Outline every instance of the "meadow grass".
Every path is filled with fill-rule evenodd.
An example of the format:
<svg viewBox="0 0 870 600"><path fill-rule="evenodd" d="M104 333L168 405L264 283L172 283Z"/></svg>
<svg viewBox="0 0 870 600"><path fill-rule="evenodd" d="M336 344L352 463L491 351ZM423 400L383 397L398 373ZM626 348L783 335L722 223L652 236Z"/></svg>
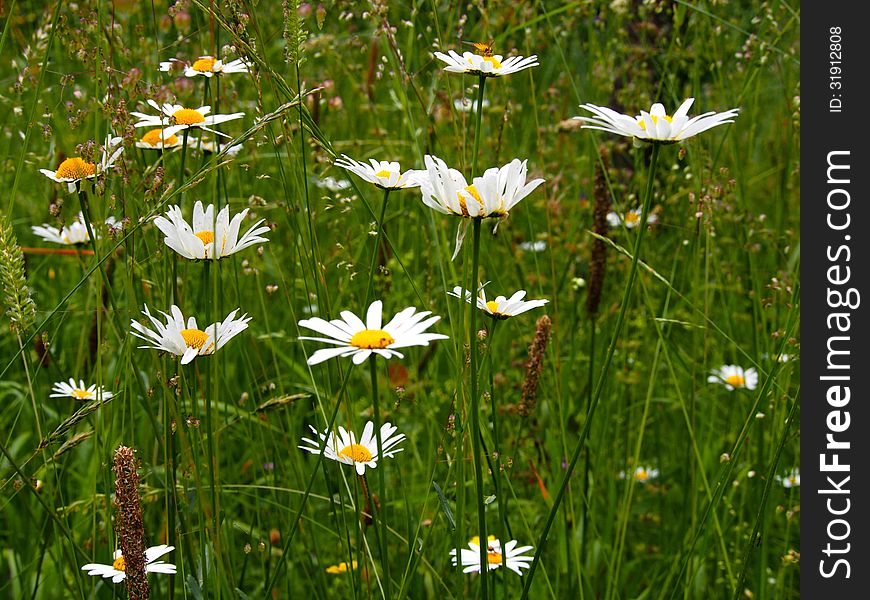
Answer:
<svg viewBox="0 0 870 600"><path fill-rule="evenodd" d="M136 452L145 547L168 544L176 575L148 574L151 598L380 598L783 599L799 597L799 481L788 476L799 465L800 265L799 213L800 7L789 2L336 2L81 2L3 2L0 171L0 270L6 316L0 342L0 597L35 599L128 597L126 587L81 571L86 563L111 564L124 523L114 499L113 456L120 445ZM443 215L422 204L420 187L384 191L332 163L340 157L400 161L402 169L424 169L424 155L439 156L469 180L516 158L528 161L529 177L546 180L500 222ZM324 343L298 339L314 334L299 321L351 312L363 318L372 300L383 301L384 322L410 305L442 317L427 330L450 337L400 350L405 358L306 362ZM196 201L248 212L240 231L264 218L267 240L220 259L188 260L169 248L152 220L176 204L189 220ZM735 121L674 144L657 145L581 127L579 104L590 103L634 115L660 101L671 111L693 96L691 115L739 108ZM216 352L185 364L131 336L131 323L176 304L203 329L238 308L251 322ZM135 147L144 132L130 111L154 114L148 99L245 115L215 126L238 151L207 152L214 134L179 130L179 147L156 150ZM383 456L364 472L299 448L303 438L341 426L359 436L368 421L392 423L405 438L395 456ZM536 55L539 65L492 79L446 72L433 51L473 51L468 41L491 42L497 55ZM467 575L450 557L481 531L532 548L519 576L504 566ZM113 166L69 190L40 173L75 155L98 163L107 134L121 136L125 150ZM548 304L501 322L446 292L479 283L489 299L523 290ZM204 55L245 60L251 72L189 77L158 65L175 57L189 63ZM81 209L89 227L80 245L53 244L33 234L31 225L72 225ZM101 402L50 396L54 384L74 378L115 393ZM724 364L758 371L731 387L708 378ZM639 227L607 226L603 214L642 208ZM469 223L463 246L453 260L457 226Z"/></svg>

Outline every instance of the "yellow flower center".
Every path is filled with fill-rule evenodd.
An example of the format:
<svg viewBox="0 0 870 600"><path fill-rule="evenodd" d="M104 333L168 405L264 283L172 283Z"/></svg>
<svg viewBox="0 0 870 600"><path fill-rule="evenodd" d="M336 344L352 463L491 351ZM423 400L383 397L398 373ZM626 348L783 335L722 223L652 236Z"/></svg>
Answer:
<svg viewBox="0 0 870 600"><path fill-rule="evenodd" d="M470 543L471 543L475 545L480 546L480 540L479 536L474 536L470 539ZM488 542L495 542L496 540L495 536L490 534L487 538Z"/></svg>
<svg viewBox="0 0 870 600"><path fill-rule="evenodd" d="M487 563L490 565L501 565L503 561L503 557L502 553L491 550L487 552Z"/></svg>
<svg viewBox="0 0 870 600"><path fill-rule="evenodd" d="M346 572L350 568L356 570L358 565L358 561L354 560L350 563L344 562L326 568L326 572L332 574L338 574Z"/></svg>
<svg viewBox="0 0 870 600"><path fill-rule="evenodd" d="M649 473L646 469L642 468L635 472L635 479L640 482L646 482L649 478Z"/></svg>
<svg viewBox="0 0 870 600"><path fill-rule="evenodd" d="M645 130L646 128L645 122L642 118L638 119L638 123L641 128ZM672 121L672 117L668 115L664 115L662 118L669 123L673 122ZM655 115L651 115L651 119L656 125L659 117Z"/></svg>
<svg viewBox="0 0 870 600"><path fill-rule="evenodd" d="M206 245L212 243L214 240L214 232L205 230L207 231L201 231L194 234L198 238Z"/></svg>
<svg viewBox="0 0 870 600"><path fill-rule="evenodd" d="M212 72L217 59L210 57L204 57L195 61L191 66L192 69L199 72Z"/></svg>
<svg viewBox="0 0 870 600"><path fill-rule="evenodd" d="M624 218L626 223L631 224L637 224L640 220L640 215L634 212L630 211L626 213Z"/></svg>
<svg viewBox="0 0 870 600"><path fill-rule="evenodd" d="M347 458L354 462L363 463L369 462L372 458L372 455L368 448L359 444L351 444L342 449L338 455Z"/></svg>
<svg viewBox="0 0 870 600"><path fill-rule="evenodd" d="M84 400L89 398L90 394L87 390L79 389L75 389L70 393L73 397L79 400Z"/></svg>
<svg viewBox="0 0 870 600"><path fill-rule="evenodd" d="M797 479L795 475L792 475L787 478L787 479L789 483L793 486L797 483Z"/></svg>
<svg viewBox="0 0 870 600"><path fill-rule="evenodd" d="M201 330L197 329L185 329L180 331L180 334L184 340L188 348L201 349L208 338L208 334Z"/></svg>
<svg viewBox="0 0 870 600"><path fill-rule="evenodd" d="M72 179L83 179L94 175L96 170L96 164L85 161L79 157L75 157L64 160L59 166L55 175L57 178Z"/></svg>
<svg viewBox="0 0 870 600"><path fill-rule="evenodd" d="M464 188L472 197L475 200L482 206L485 205L474 185L469 185ZM466 201L464 197L461 192L457 192L458 198L463 216L470 217L470 213L468 210Z"/></svg>
<svg viewBox="0 0 870 600"><path fill-rule="evenodd" d="M486 306L490 311L491 312L495 314L500 314L499 311L499 304L495 300L491 300L487 302L486 301Z"/></svg>
<svg viewBox="0 0 870 600"><path fill-rule="evenodd" d="M743 376L738 374L728 376L725 380L725 382L735 387L743 387L745 383L745 380Z"/></svg>
<svg viewBox="0 0 870 600"><path fill-rule="evenodd" d="M113 560L113 565L112 565L114 569L121 572L125 572L125 560L122 554L121 556Z"/></svg>
<svg viewBox="0 0 870 600"><path fill-rule="evenodd" d="M153 147L157 147L162 143L165 145L174 145L178 143L178 139L176 135L164 136L162 134L163 129L153 129L149 131L141 138L141 142L149 145Z"/></svg>
<svg viewBox="0 0 870 600"><path fill-rule="evenodd" d="M367 329L356 333L352 337L349 344L361 349L383 349L396 341L390 334L383 330L371 330Z"/></svg>
<svg viewBox="0 0 870 600"><path fill-rule="evenodd" d="M192 125L202 123L205 121L205 117L198 111L194 109L189 109L183 108L174 112L172 116L173 116L177 124L182 125Z"/></svg>
<svg viewBox="0 0 870 600"><path fill-rule="evenodd" d="M502 63L496 59L492 56L485 56L483 57L484 61L488 62L492 64L493 68L498 69L502 68Z"/></svg>
<svg viewBox="0 0 870 600"><path fill-rule="evenodd" d="M392 173L386 170L382 170L375 173L375 177L389 178L391 174Z"/></svg>

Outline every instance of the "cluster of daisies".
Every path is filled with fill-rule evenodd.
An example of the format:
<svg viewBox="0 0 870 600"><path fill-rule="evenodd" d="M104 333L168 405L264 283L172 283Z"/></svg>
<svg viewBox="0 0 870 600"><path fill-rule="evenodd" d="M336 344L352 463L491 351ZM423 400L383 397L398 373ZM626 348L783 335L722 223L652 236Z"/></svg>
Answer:
<svg viewBox="0 0 870 600"><path fill-rule="evenodd" d="M516 158L503 165L489 168L470 180L437 156L425 155L423 169L402 171L400 163L370 159L367 164L342 154L333 164L388 192L418 188L424 205L440 213L460 219L453 258L460 250L470 221L494 218L497 227L523 199L529 196L545 180L528 178L528 161ZM297 323L317 335L299 337L299 341L326 344L308 356L308 365L316 365L334 358L350 358L356 366L368 360L403 358L403 348L427 345L448 336L428 331L441 317L409 306L385 322L381 300L369 304L364 320L351 311L342 311L339 318L327 320L315 316ZM217 260L270 240L262 236L270 229L260 220L240 235L248 208L232 216L229 209L195 202L190 223L179 206L173 206L152 221L163 235L165 244L183 258L191 260ZM194 316L186 316L176 304L154 315L146 304L142 312L147 322L131 321L131 334L145 342L140 348L150 348L176 355L184 366L200 356L213 354L249 326L250 317L234 309L224 319L201 328ZM580 106L593 116L577 116L584 127L629 137L638 143L673 144L734 120L737 109L688 117L694 99L689 98L670 116L660 102L638 115L626 115L591 103ZM149 128L136 143L137 148L161 152L190 145L206 151L233 154L239 147L219 144L218 137L230 137L213 127L243 117L245 113L213 114L211 105L193 107L147 100L152 113L133 112L136 128ZM395 458L406 438L394 424L367 421L360 435L341 426L321 431L309 425L314 437L302 437L299 449L352 467L361 477L383 457ZM519 546L515 539L504 544L491 535L483 549L477 536L464 548L451 550L452 561L467 573L483 571L483 556L488 570L504 567L518 574L532 565L531 546ZM474 44L478 52L435 52L447 72L469 74L484 79L512 74L538 65L537 57L495 55L491 44ZM80 157L68 158L55 170L41 170L51 180L67 185L69 192L81 191L81 182L111 170L123 150L120 137L108 136L98 163ZM447 294L473 305L495 321L507 319L548 304L546 299L526 300L525 290L488 299L482 285L476 292L456 286ZM159 64L162 72L178 71L189 77L249 72L249 64L240 59L226 62L207 55L190 62L173 59ZM87 225L87 215L80 214L71 225L57 229L47 224L33 228L34 233L55 244L78 245L94 241L96 235ZM727 364L711 374L708 380L731 389L755 389L759 378L755 370ZM52 397L66 396L81 400L109 400L113 392L74 379L54 385ZM630 228L656 221L656 214L643 215L640 208L607 215L610 226ZM88 564L81 569L117 582L125 579L124 557L117 550L112 565ZM146 572L175 573L175 567L158 559L174 548L163 545L146 550ZM642 466L619 475L645 484L660 475L656 468ZM358 567L355 561L328 568L329 572L341 573ZM193 129L212 134L215 139L187 138ZM474 106L463 100L456 109L469 110ZM343 182L332 180L326 187L347 187ZM117 223L110 217L104 224L111 228ZM799 485L799 474L787 480Z"/></svg>

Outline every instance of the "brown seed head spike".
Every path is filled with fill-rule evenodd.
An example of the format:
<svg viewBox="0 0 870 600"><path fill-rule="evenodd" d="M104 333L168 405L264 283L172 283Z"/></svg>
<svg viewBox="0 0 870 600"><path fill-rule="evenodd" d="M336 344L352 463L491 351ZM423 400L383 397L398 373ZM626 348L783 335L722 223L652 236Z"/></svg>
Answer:
<svg viewBox="0 0 870 600"><path fill-rule="evenodd" d="M114 454L114 466L116 493L115 502L117 510L116 523L116 534L119 540L124 561L126 578L125 579L130 600L149 600L149 588L145 568L145 548L141 506L138 490L139 483L134 449L120 445Z"/></svg>
<svg viewBox="0 0 870 600"><path fill-rule="evenodd" d="M607 215L611 207L611 198L608 188L605 174L607 167L607 152L603 147L600 154L602 159L596 164L593 193L594 197L593 230L597 235L606 236L608 231ZM588 314L594 318L597 314L601 298L606 268L607 245L599 239L593 239L589 271L589 281L586 306Z"/></svg>
<svg viewBox="0 0 870 600"><path fill-rule="evenodd" d="M544 315L537 320L535 337L529 347L529 357L526 366L526 374L522 389L521 399L517 411L524 417L528 417L534 410L536 403L538 388L538 384L543 365L544 356L551 333L552 323L548 315Z"/></svg>

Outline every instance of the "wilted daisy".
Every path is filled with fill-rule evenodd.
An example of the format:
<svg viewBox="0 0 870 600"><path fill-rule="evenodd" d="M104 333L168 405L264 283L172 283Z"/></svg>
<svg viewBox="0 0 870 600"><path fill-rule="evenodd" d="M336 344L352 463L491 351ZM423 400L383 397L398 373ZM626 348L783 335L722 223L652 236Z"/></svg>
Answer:
<svg viewBox="0 0 870 600"><path fill-rule="evenodd" d="M738 109L732 109L722 113L710 112L690 118L686 115L695 98L687 98L672 116L668 115L661 103L654 103L649 112L643 111L637 117L623 114L606 107L602 107L591 104L584 104L580 107L594 114L594 117L578 116L574 118L584 122L583 128L597 129L651 143L676 143L715 127L727 123L734 123L733 118L737 116Z"/></svg>
<svg viewBox="0 0 870 600"><path fill-rule="evenodd" d="M493 77L511 74L531 67L538 66L537 56L533 55L529 57L513 56L506 58L502 55L494 54L490 45L484 44L476 44L483 54L477 54L470 52L465 52L461 55L450 49L447 54L440 52L434 52L435 57L447 64L443 69L448 72L459 73L464 73L486 77Z"/></svg>
<svg viewBox="0 0 870 600"><path fill-rule="evenodd" d="M534 556L524 554L534 548L530 546L517 547L517 540L510 540L502 550L500 541L491 535L488 539L486 556L488 570L493 570L505 565L509 569L522 576L521 569L529 569ZM481 572L481 557L479 537L475 536L468 542L468 549L461 549L461 561L464 573ZM453 565L457 565L456 554L456 548L450 551Z"/></svg>
<svg viewBox="0 0 870 600"><path fill-rule="evenodd" d="M183 257L198 260L225 257L253 245L270 241L260 235L270 230L267 226L258 227L264 220L258 221L239 238L240 225L250 210L245 208L230 220L229 206L225 205L214 219L215 206L211 204L204 209L201 200L194 203L192 226L184 219L179 206L171 206L165 214L154 219L155 224L165 236L164 243Z"/></svg>
<svg viewBox="0 0 870 600"><path fill-rule="evenodd" d="M630 474L633 479L639 483L645 484L646 483L656 479L659 475L659 470L655 468L646 466L639 466ZM620 479L625 479L627 475L626 471L622 471L618 474Z"/></svg>
<svg viewBox="0 0 870 600"><path fill-rule="evenodd" d="M365 323L351 311L341 311L341 318L328 321L318 317L300 321L299 326L313 330L329 337L302 337L298 339L324 342L338 347L317 350L307 361L309 365L314 365L335 357L353 357L354 364L361 364L373 353L388 359L394 357L403 358L403 354L396 349L412 346L428 346L430 341L438 339L448 339L447 335L432 333L425 333L425 330L438 321L440 316L429 317L431 311L417 312L415 307L409 307L396 314L387 324L382 326L382 302L378 299L370 305L367 311Z"/></svg>
<svg viewBox="0 0 870 600"><path fill-rule="evenodd" d="M156 128L150 130L143 135L135 144L137 148L147 149L162 150L168 149L180 146L181 142L176 134L167 135L165 129L161 128Z"/></svg>
<svg viewBox="0 0 870 600"><path fill-rule="evenodd" d="M169 137L183 130L191 128L199 128L224 137L231 137L210 128L210 126L244 117L244 112L209 115L211 107L206 105L194 109L175 104L167 103L160 105L152 99L148 99L147 103L153 108L157 110L159 114L151 115L139 112L131 111L132 115L139 118L138 122L134 123L134 127L146 127L163 128L163 137Z"/></svg>
<svg viewBox="0 0 870 600"><path fill-rule="evenodd" d="M517 291L509 298L498 296L493 300L487 301L484 289L481 286L476 304L478 308L494 318L504 320L542 306L548 303L547 299L523 301L527 291L521 290ZM448 295L471 302L471 292L457 285Z"/></svg>
<svg viewBox="0 0 870 600"><path fill-rule="evenodd" d="M339 574L347 572L349 570L356 571L358 567L358 561L353 559L350 563L346 562L342 562L335 565L330 566L325 569L325 572L331 574Z"/></svg>
<svg viewBox="0 0 870 600"><path fill-rule="evenodd" d="M740 388L744 388L750 390L754 390L758 382L758 374L754 368L750 368L745 370L741 367L736 365L723 365L718 369L714 369L708 379L708 383L720 383L726 387L729 391Z"/></svg>
<svg viewBox="0 0 870 600"><path fill-rule="evenodd" d="M800 487L800 473L797 468L793 468L784 476L776 475L775 477L776 481L786 488Z"/></svg>
<svg viewBox="0 0 870 600"><path fill-rule="evenodd" d="M111 578L113 583L118 583L126 579L126 564L120 548L113 553L113 563L109 565L92 563L82 566L81 570L86 571L88 575L106 578ZM174 550L174 546L160 545L145 549L145 573L153 573L176 574L176 566L157 559Z"/></svg>
<svg viewBox="0 0 870 600"><path fill-rule="evenodd" d="M49 242L65 245L75 245L89 243L90 239L84 220L83 214L80 212L72 223L65 226L57 227L45 222L42 226L31 226L33 233L45 240ZM108 217L104 223L110 227L115 227L119 224L114 217ZM98 232L94 230L94 237L99 238Z"/></svg>
<svg viewBox="0 0 870 600"><path fill-rule="evenodd" d="M175 68L184 67L184 75L188 77L195 77L201 75L209 78L216 74L245 73L249 72L249 65L241 59L237 59L227 62L221 60L211 56L201 56L191 63L174 58L167 61L160 62L159 70L163 72L169 72Z"/></svg>
<svg viewBox="0 0 870 600"><path fill-rule="evenodd" d="M487 169L482 176L475 177L470 186L459 171L448 167L444 160L427 154L424 158L425 170L420 172L422 200L428 206L441 213L468 218L506 218L513 207L538 187L545 180L537 178L526 183L527 169L527 162L514 159L504 166ZM457 256L467 229L468 222L463 220L457 233L457 244L453 256Z"/></svg>
<svg viewBox="0 0 870 600"><path fill-rule="evenodd" d="M83 380L79 380L78 384L73 378L69 378L69 382L58 382L53 385L52 389L53 393L48 397L69 397L79 401L90 400L108 400L114 396L113 392L105 390L104 386L91 385L86 387Z"/></svg>
<svg viewBox="0 0 870 600"><path fill-rule="evenodd" d="M631 229L637 227L641 221L642 211L640 208L632 209L621 215L615 212L609 212L606 216L607 222L610 227L618 227L623 224L626 228ZM650 213L646 223L653 224L658 221L658 215L654 213Z"/></svg>
<svg viewBox="0 0 870 600"><path fill-rule="evenodd" d="M53 171L46 169L39 169L42 174L58 183L66 183L70 194L77 190L77 186L83 179L94 179L97 175L106 171L114 166L116 161L123 151L123 138L109 135L103 143L101 159L98 163L87 162L80 157L67 158Z"/></svg>
<svg viewBox="0 0 870 600"><path fill-rule="evenodd" d="M165 325L152 315L146 304L143 313L156 328L152 330L136 321L131 319L132 335L146 341L147 345L139 346L139 348L151 348L167 352L181 357L181 364L187 364L199 355L211 355L223 346L233 337L248 327L248 322L252 319L245 314L237 320L235 317L239 309L232 310L223 322L220 321L210 325L203 330L199 329L195 317L190 317L186 322L181 311L176 305L171 305L170 314L158 311L166 320Z"/></svg>
<svg viewBox="0 0 870 600"><path fill-rule="evenodd" d="M377 467L378 455L378 437L379 437L384 456L392 458L404 449L395 447L405 439L405 434L394 435L398 428L386 422L381 426L379 436L374 436L374 425L373 421L368 421L365 426L361 438L357 441L355 434L339 426L337 435L333 430L327 438L326 432L320 433L313 427L308 425L319 441L307 438L302 438L303 445L297 447L313 454L320 454L322 443L326 442L323 451L326 458L348 465L353 465L359 475L363 475L366 467L372 469Z"/></svg>
<svg viewBox="0 0 870 600"><path fill-rule="evenodd" d="M382 189L390 189L390 190L419 187L420 183L419 175L422 171L414 170L409 170L403 173L398 162L380 161L370 158L370 164L361 163L343 154L334 162L335 166L343 168L357 175L366 181L373 184Z"/></svg>

